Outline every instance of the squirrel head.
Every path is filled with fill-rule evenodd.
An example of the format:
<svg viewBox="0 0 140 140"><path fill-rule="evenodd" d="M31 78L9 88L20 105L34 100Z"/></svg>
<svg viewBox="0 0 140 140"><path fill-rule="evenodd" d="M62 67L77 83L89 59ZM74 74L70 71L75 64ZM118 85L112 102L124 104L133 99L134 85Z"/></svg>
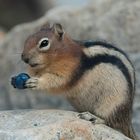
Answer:
<svg viewBox="0 0 140 140"><path fill-rule="evenodd" d="M54 69L60 69L60 67L69 67L74 64L80 55L79 55L81 51L80 51L79 47L76 42L75 42L65 33L63 28L61 24L57 23L56 22L51 28L49 24L42 26L40 30L27 38L26 42L25 40L25 45L23 50L22 57L21 55L23 61L28 64L32 70L38 70L36 71L43 70L47 70L54 71Z"/></svg>

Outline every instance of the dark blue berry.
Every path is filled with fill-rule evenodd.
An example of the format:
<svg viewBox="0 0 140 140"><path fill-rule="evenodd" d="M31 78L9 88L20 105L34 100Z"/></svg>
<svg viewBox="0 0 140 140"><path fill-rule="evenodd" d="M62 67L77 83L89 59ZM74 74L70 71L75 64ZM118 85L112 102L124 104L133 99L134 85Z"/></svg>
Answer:
<svg viewBox="0 0 140 140"><path fill-rule="evenodd" d="M11 78L11 84L12 84L14 88L23 89L27 88L26 87L25 85L26 81L31 77L29 75L25 73L22 73L16 76Z"/></svg>

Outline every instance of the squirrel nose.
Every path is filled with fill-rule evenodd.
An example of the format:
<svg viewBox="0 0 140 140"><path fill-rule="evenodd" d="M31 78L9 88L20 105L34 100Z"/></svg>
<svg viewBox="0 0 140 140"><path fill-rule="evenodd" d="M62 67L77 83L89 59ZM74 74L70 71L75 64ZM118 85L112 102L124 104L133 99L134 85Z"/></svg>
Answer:
<svg viewBox="0 0 140 140"><path fill-rule="evenodd" d="M29 57L24 54L23 55L22 53L21 58L25 63L29 63Z"/></svg>

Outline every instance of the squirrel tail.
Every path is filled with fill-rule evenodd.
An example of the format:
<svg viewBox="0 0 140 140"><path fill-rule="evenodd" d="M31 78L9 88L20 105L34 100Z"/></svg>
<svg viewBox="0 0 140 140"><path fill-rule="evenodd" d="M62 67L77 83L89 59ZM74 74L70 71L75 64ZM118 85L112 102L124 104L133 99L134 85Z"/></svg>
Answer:
<svg viewBox="0 0 140 140"><path fill-rule="evenodd" d="M134 140L140 140L136 135L132 126L132 124L129 128L129 132L125 135Z"/></svg>

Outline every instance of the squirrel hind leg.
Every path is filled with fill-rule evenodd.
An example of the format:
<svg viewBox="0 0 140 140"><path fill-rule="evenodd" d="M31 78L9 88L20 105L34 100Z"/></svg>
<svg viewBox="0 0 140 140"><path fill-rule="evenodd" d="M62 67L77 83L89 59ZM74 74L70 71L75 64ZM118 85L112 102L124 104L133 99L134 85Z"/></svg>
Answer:
<svg viewBox="0 0 140 140"><path fill-rule="evenodd" d="M134 140L140 140L137 135L136 135L134 130L132 126L132 123L129 127L129 133L127 134L128 136L129 137L133 139Z"/></svg>
<svg viewBox="0 0 140 140"><path fill-rule="evenodd" d="M128 120L126 121L122 121L119 123L117 122L113 123L112 121L112 124L110 123L111 121L109 121L109 125L107 125L115 129L116 130L120 131L121 132L126 136L134 140L140 140L136 135L134 131L131 123L129 122L132 122ZM83 112L78 114L78 118L83 119L87 121L89 121L93 124L107 124L107 122L100 118L94 115L89 112Z"/></svg>
<svg viewBox="0 0 140 140"><path fill-rule="evenodd" d="M112 128L115 128L113 129L117 130L121 132L126 136L134 140L140 140L136 135L131 122L131 119L129 119L129 114L128 116L127 114L128 118L122 117L124 118L119 118L119 120L115 121L117 120L110 120L108 121L107 119L106 124Z"/></svg>

